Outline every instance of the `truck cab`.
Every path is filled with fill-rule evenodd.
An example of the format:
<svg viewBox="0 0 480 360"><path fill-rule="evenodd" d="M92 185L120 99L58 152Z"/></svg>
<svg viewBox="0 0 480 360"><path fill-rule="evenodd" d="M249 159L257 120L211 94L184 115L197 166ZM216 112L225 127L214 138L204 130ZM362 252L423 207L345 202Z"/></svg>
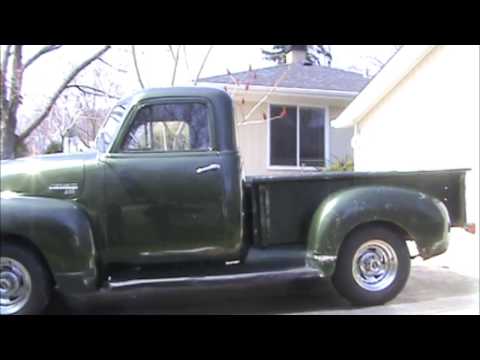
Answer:
<svg viewBox="0 0 480 360"><path fill-rule="evenodd" d="M105 263L144 263L236 260L241 256L242 246L242 192L240 159L235 140L232 104L224 93L209 89L179 88L164 90L152 90L133 97L114 108L98 138L98 148L102 151L95 166L99 166L105 189L100 223L105 226ZM95 197L85 196L87 202Z"/></svg>

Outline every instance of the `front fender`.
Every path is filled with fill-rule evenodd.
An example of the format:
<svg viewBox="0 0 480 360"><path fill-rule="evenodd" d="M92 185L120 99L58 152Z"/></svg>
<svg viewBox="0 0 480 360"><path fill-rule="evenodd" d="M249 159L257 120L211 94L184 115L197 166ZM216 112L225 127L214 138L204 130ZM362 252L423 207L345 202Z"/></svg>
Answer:
<svg viewBox="0 0 480 360"><path fill-rule="evenodd" d="M96 287L97 275L96 255L93 237L89 219L83 210L73 201L48 198L20 196L0 197L0 231L3 236L18 236L29 240L43 255L49 266L59 290L67 292L83 292L92 290Z"/></svg>
<svg viewBox="0 0 480 360"><path fill-rule="evenodd" d="M447 250L448 244L449 217L447 209L441 201L426 194L413 190L402 188L383 186L361 186L337 192L329 196L319 207L313 217L309 231L307 249L307 264L318 269L322 275L329 276L333 274L336 259L342 242L353 229L360 225L375 222L385 222L393 224L403 229L416 243L420 255L425 259L439 254Z"/></svg>

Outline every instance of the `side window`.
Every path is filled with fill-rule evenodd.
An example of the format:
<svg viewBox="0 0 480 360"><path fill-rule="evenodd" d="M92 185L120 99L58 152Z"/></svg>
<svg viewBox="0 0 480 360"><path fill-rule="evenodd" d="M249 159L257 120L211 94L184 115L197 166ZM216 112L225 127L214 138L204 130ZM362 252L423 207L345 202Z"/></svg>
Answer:
<svg viewBox="0 0 480 360"><path fill-rule="evenodd" d="M139 151L143 152L154 151L176 152L183 151L197 151L208 150L211 146L208 122L208 109L205 103L194 102L190 103L183 102L179 103L175 103L148 105L139 110L123 142L122 147L122 151Z"/></svg>

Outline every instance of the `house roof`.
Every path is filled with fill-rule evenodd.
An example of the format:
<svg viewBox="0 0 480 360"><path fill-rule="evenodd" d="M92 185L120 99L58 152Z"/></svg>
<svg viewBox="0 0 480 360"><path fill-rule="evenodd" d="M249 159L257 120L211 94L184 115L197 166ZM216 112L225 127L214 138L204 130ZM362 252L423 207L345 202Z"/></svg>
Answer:
<svg viewBox="0 0 480 360"><path fill-rule="evenodd" d="M283 88L307 89L337 91L348 91L359 92L370 80L359 73L316 65L290 64L284 64L275 66L247 71L210 77L199 79L199 82L206 83L231 84L235 84L234 77L244 86L247 82L252 86L274 86L278 79L284 76L277 86Z"/></svg>
<svg viewBox="0 0 480 360"><path fill-rule="evenodd" d="M351 127L360 121L392 90L422 61L435 47L431 45L405 45L397 53L379 72L361 92L332 123L332 127L339 128Z"/></svg>

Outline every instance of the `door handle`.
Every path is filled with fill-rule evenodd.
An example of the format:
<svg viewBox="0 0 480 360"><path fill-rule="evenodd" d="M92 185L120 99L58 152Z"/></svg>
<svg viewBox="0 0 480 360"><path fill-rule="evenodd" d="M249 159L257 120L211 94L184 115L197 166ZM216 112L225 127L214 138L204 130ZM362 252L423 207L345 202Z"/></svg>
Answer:
<svg viewBox="0 0 480 360"><path fill-rule="evenodd" d="M221 168L221 165L219 164L213 164L203 167L201 167L196 169L196 174L201 174L208 171L217 170Z"/></svg>

